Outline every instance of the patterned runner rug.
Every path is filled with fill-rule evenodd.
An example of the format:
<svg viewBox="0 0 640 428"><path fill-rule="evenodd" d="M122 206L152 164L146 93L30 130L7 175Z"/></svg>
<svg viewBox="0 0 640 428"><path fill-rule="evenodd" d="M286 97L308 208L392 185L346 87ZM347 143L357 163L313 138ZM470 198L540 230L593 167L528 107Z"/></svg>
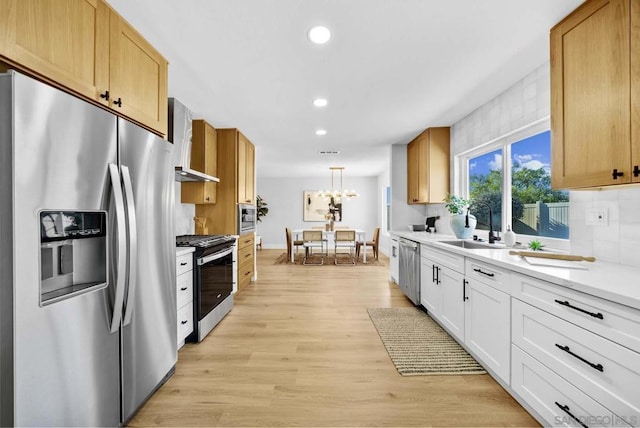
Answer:
<svg viewBox="0 0 640 428"><path fill-rule="evenodd" d="M423 311L417 308L367 308L368 313L382 340L393 363L400 374L404 376L417 375L486 374L482 366L458 344L454 339Z"/></svg>

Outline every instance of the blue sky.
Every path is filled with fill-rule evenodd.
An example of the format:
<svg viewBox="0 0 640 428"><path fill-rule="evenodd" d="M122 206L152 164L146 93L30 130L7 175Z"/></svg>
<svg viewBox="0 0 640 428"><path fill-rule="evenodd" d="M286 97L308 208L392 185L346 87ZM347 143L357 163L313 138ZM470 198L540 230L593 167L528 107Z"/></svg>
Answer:
<svg viewBox="0 0 640 428"><path fill-rule="evenodd" d="M546 131L512 144L511 148L512 154L512 162L516 161L520 164L522 168L536 169L543 168L550 173L550 131ZM502 170L502 148L498 150L470 159L469 164L470 174L475 174L486 175L492 170Z"/></svg>

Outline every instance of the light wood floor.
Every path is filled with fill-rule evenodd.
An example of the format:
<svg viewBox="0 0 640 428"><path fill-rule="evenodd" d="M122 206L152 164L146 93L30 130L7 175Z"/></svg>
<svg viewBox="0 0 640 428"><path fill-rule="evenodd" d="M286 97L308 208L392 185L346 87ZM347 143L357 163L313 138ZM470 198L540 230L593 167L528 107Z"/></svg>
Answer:
<svg viewBox="0 0 640 428"><path fill-rule="evenodd" d="M488 375L421 376L403 377L397 373L366 311L368 307L410 306L409 302L394 284L388 282L388 258L379 266L329 266L274 265L274 261L284 251L276 250L257 251L259 279L237 296L233 310L201 344L187 344L180 350L176 373L145 405L131 422L130 426L432 426L538 426L535 420Z"/></svg>

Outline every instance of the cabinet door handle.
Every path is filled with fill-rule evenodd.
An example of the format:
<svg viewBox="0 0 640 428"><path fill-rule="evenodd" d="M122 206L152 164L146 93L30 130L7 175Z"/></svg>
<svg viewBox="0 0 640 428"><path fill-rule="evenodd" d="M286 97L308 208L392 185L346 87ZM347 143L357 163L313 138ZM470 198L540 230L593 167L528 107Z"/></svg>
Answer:
<svg viewBox="0 0 640 428"><path fill-rule="evenodd" d="M466 286L468 285L468 281L465 279L463 279L463 302L469 299L466 293Z"/></svg>
<svg viewBox="0 0 640 428"><path fill-rule="evenodd" d="M181 321L182 326L183 325L187 323L189 321L187 320L183 320L185 321Z"/></svg>
<svg viewBox="0 0 640 428"><path fill-rule="evenodd" d="M582 426L582 427L586 428L590 428L588 426L581 421L575 416L570 412L570 409L568 405L563 405L559 404L556 400L555 404L563 411Z"/></svg>
<svg viewBox="0 0 640 428"><path fill-rule="evenodd" d="M100 98L102 98L106 100L107 101L109 101L109 97L110 95L108 90L104 91L106 92L100 94Z"/></svg>
<svg viewBox="0 0 640 428"><path fill-rule="evenodd" d="M441 268L438 266L436 266L436 278L437 284L441 284L440 275Z"/></svg>
<svg viewBox="0 0 640 428"><path fill-rule="evenodd" d="M635 177L639 177L640 175L640 169L638 165L635 165L633 171L634 178Z"/></svg>
<svg viewBox="0 0 640 428"><path fill-rule="evenodd" d="M122 99L119 97L117 100L113 101L113 104L119 107L122 107Z"/></svg>
<svg viewBox="0 0 640 428"><path fill-rule="evenodd" d="M181 289L181 291L185 291L189 288L187 287L181 287L180 291Z"/></svg>
<svg viewBox="0 0 640 428"><path fill-rule="evenodd" d="M562 346L558 344L555 344L555 346L574 357L587 364L596 370L603 372L603 368L602 364L595 364L574 353L570 350L569 346Z"/></svg>
<svg viewBox="0 0 640 428"><path fill-rule="evenodd" d="M436 283L436 266L434 265L432 265L432 282Z"/></svg>
<svg viewBox="0 0 640 428"><path fill-rule="evenodd" d="M617 180L618 177L620 177L624 176L624 174L623 172L619 172L617 169L613 169L612 176L613 179L616 180Z"/></svg>
<svg viewBox="0 0 640 428"><path fill-rule="evenodd" d="M473 268L474 271L487 276L490 277L494 277L495 275L494 273L486 272L485 272L478 268Z"/></svg>
<svg viewBox="0 0 640 428"><path fill-rule="evenodd" d="M189 263L187 262L182 262L181 261L180 266L185 266Z"/></svg>
<svg viewBox="0 0 640 428"><path fill-rule="evenodd" d="M561 301L557 299L553 300L559 304L563 306L565 306L580 312L585 313L591 316L599 319L603 319L603 314L598 312L599 313L594 313L577 307L572 305L567 301Z"/></svg>

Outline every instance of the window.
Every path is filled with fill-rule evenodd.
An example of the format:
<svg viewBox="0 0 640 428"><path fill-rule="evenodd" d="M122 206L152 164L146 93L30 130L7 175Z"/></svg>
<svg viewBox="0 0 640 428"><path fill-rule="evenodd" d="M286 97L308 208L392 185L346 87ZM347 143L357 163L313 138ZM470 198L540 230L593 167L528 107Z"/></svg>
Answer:
<svg viewBox="0 0 640 428"><path fill-rule="evenodd" d="M567 191L551 190L551 147L550 134L547 121L532 126L528 129L499 139L460 157L463 162L463 182L467 188L459 189L475 201L470 210L477 218L476 229L489 230L489 214L491 211L494 230L506 230L507 225L519 235L527 235L531 237L569 239L569 195Z"/></svg>

